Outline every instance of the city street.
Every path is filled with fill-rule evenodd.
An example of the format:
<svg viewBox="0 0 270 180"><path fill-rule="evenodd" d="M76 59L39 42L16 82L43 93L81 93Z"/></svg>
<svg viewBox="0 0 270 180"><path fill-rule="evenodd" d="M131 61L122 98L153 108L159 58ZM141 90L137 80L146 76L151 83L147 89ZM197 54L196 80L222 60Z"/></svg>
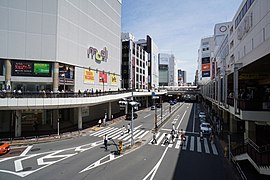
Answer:
<svg viewBox="0 0 270 180"><path fill-rule="evenodd" d="M127 120L108 127L101 128L99 131L93 132L86 136L67 140L33 145L27 147L23 153L17 156L0 159L0 179L105 179L161 179L236 179L232 173L232 171L217 144L211 144L206 137L201 142L199 139L199 122L196 121L196 104L186 103L178 103L171 108L177 108L176 112L172 114L168 121L162 126L156 135L157 143L153 145L151 142L155 111L148 108L137 112L139 117L134 121L134 139L140 139L142 143L138 148L131 149L120 155L113 155L117 149L114 143L120 140L128 143L130 139L130 134L126 133L122 136L122 126L131 122ZM175 124L176 129L182 129L186 131L186 140L185 144L181 145L181 139L176 139L167 145L163 145L165 134L169 134L172 128L172 124ZM108 151L105 151L102 138L106 134L113 139L109 141ZM163 116L168 110L170 105L167 103L163 103ZM161 109L157 109L158 116L159 118Z"/></svg>

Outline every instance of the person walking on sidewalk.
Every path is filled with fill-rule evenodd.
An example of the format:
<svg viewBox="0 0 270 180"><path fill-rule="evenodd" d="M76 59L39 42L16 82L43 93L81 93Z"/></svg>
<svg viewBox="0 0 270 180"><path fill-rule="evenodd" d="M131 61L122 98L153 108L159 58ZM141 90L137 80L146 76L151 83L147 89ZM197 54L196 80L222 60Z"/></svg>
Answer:
<svg viewBox="0 0 270 180"><path fill-rule="evenodd" d="M175 126L173 122L172 127L172 131L171 131L174 135L175 133Z"/></svg>
<svg viewBox="0 0 270 180"><path fill-rule="evenodd" d="M108 139L107 134L105 134L103 139L104 141L104 146L106 151L107 151L108 141Z"/></svg>
<svg viewBox="0 0 270 180"><path fill-rule="evenodd" d="M99 118L98 125L100 128L101 126L102 120L100 119Z"/></svg>

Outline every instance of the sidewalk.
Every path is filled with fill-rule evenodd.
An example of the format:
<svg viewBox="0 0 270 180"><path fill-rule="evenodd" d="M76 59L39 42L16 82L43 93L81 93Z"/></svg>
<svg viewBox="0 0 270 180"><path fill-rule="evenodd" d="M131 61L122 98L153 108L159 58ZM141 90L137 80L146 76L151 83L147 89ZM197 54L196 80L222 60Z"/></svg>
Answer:
<svg viewBox="0 0 270 180"><path fill-rule="evenodd" d="M12 146L19 146L33 144L49 142L62 140L66 139L70 139L75 137L86 136L95 131L97 131L103 128L104 128L104 126L100 127L97 126L99 125L93 125L89 127L81 130L73 131L62 133L58 136L57 134L44 135L40 136L36 136L22 137L11 139L6 138L8 139L1 141L4 142L8 143ZM118 123L124 120L125 120L125 116L121 116L106 122L106 126L105 127Z"/></svg>

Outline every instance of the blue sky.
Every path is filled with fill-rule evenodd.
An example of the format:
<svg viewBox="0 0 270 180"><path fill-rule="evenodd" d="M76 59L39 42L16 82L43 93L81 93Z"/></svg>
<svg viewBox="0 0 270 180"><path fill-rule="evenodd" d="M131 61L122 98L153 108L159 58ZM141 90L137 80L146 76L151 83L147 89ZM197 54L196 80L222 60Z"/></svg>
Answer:
<svg viewBox="0 0 270 180"><path fill-rule="evenodd" d="M133 34L136 40L146 38L146 35L150 35L159 48L159 52L173 53L177 60L178 68L187 71L187 82L193 82L194 80L195 72L197 68L198 49L199 47L201 38L212 35L214 32L214 25L223 22L231 21L242 1L243 0L122 0L122 32L129 32Z"/></svg>

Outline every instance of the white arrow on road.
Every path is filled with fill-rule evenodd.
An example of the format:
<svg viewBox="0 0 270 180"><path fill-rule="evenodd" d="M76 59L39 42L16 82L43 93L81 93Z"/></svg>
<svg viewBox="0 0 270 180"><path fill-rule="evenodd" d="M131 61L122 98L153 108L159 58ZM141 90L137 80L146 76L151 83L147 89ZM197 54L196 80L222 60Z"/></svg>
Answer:
<svg viewBox="0 0 270 180"><path fill-rule="evenodd" d="M107 163L114 160L119 158L123 156L124 155L121 155L117 156L111 153L112 154L107 155L104 157L98 160L87 167L78 173L82 173L84 172L92 169ZM109 160L107 160L104 159L108 159ZM104 161L102 160L106 160L105 161Z"/></svg>

